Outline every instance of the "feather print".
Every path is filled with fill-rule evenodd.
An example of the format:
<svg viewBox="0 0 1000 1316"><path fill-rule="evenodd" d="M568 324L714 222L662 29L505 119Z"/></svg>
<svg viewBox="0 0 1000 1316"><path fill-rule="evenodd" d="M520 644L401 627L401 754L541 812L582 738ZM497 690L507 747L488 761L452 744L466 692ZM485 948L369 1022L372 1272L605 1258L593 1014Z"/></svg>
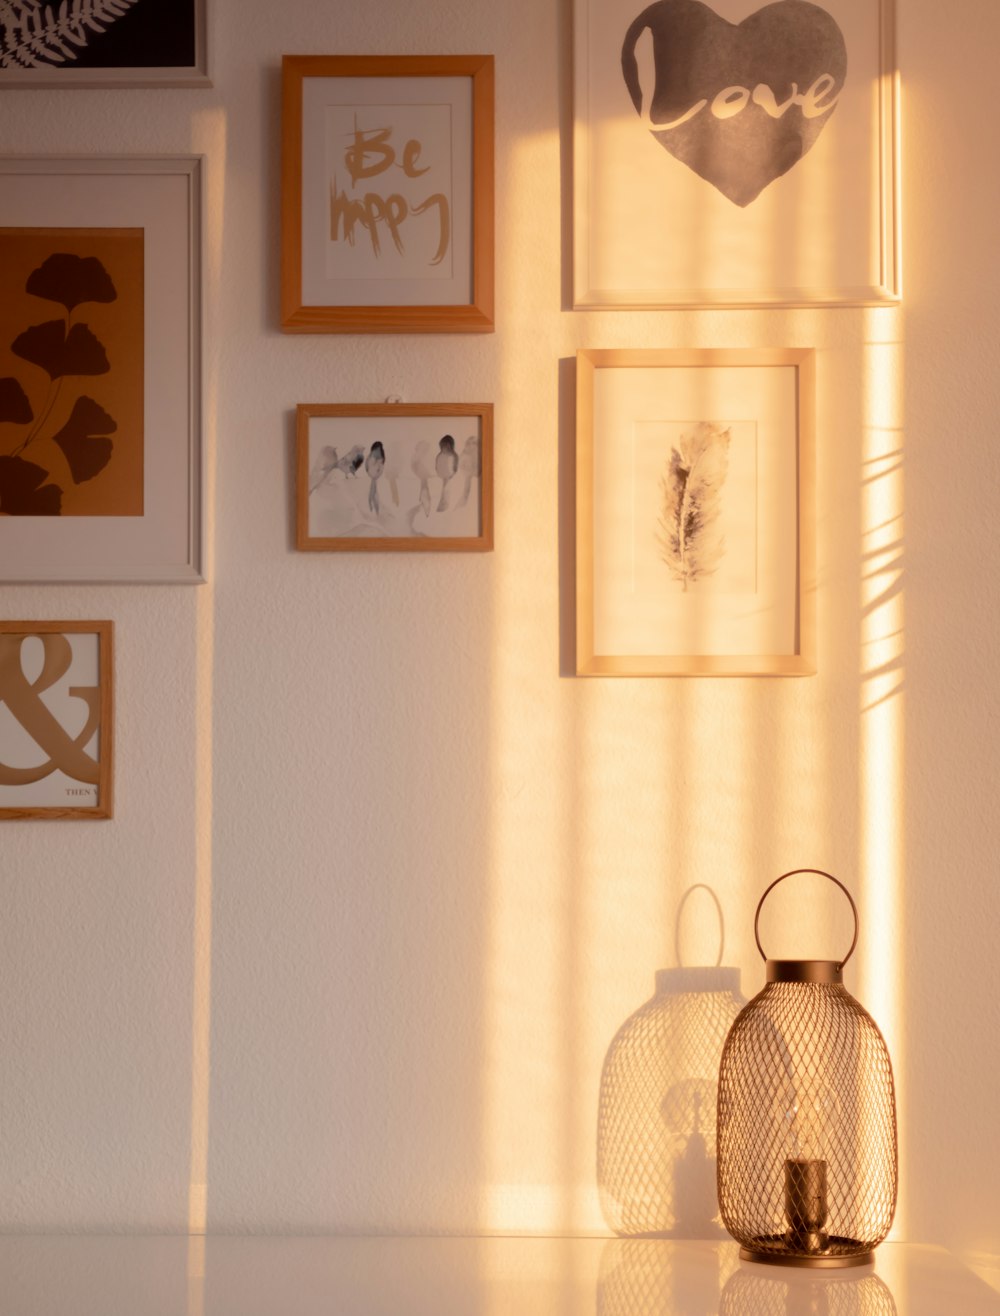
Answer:
<svg viewBox="0 0 1000 1316"><path fill-rule="evenodd" d="M78 50L88 45L88 32L103 33L107 27L131 8L138 0L60 0L56 3L43 3L39 0L0 0L0 27L3 33L0 48L0 68L35 68L42 66L63 64L76 59Z"/></svg>
<svg viewBox="0 0 1000 1316"><path fill-rule="evenodd" d="M674 580L680 581L685 592L690 583L715 572L725 552L725 538L719 525L722 491L728 471L731 430L708 422L699 422L691 431L684 433L673 447L660 482L661 506L657 536L662 558Z"/></svg>

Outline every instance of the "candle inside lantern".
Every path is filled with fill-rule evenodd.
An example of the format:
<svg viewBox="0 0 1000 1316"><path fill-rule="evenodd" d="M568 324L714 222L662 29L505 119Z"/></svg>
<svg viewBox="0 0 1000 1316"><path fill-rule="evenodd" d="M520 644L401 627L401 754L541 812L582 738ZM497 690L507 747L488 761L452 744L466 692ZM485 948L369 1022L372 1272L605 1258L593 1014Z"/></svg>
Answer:
<svg viewBox="0 0 1000 1316"><path fill-rule="evenodd" d="M785 1186L784 1191L786 1219L789 1227L788 1240L791 1245L811 1255L820 1254L828 1247L829 1237L824 1228L827 1222L827 1161L822 1159L790 1159L785 1160Z"/></svg>

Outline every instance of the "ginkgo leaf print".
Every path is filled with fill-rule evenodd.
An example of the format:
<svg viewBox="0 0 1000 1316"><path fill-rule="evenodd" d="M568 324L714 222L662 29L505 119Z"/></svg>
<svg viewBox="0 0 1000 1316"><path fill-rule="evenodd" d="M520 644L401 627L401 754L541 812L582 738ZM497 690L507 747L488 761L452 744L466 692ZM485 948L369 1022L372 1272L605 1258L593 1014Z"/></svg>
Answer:
<svg viewBox="0 0 1000 1316"><path fill-rule="evenodd" d="M104 469L112 456L113 441L106 436L117 431L117 422L96 402L85 394L75 401L69 421L52 437L67 459L74 482L78 484L92 478Z"/></svg>
<svg viewBox="0 0 1000 1316"><path fill-rule="evenodd" d="M10 349L18 356L42 368L52 380L72 375L98 375L107 373L110 367L104 347L85 324L72 325L67 331L64 321L51 321L30 328L16 338Z"/></svg>
<svg viewBox="0 0 1000 1316"><path fill-rule="evenodd" d="M9 422L22 425L30 423L33 418L33 411L29 400L18 380L13 377L0 378L0 422Z"/></svg>
<svg viewBox="0 0 1000 1316"><path fill-rule="evenodd" d="M6 458L2 510L6 515L103 516L141 516L144 512L144 234L142 229L0 228L0 455Z"/></svg>
<svg viewBox="0 0 1000 1316"><path fill-rule="evenodd" d="M61 511L62 489L53 484L46 484L50 474L38 465L16 456L0 456L0 514L15 515L58 515Z"/></svg>
<svg viewBox="0 0 1000 1316"><path fill-rule="evenodd" d="M26 291L33 296L60 303L70 312L82 303L91 302L108 304L116 300L117 293L112 280L102 263L95 257L81 257L73 254L56 252L49 257L28 276Z"/></svg>
<svg viewBox="0 0 1000 1316"><path fill-rule="evenodd" d="M33 68L61 65L74 62L95 36L101 36L110 25L129 11L138 0L60 0L56 3L43 3L39 0L4 0L0 7L0 27L2 31L0 50L0 68Z"/></svg>

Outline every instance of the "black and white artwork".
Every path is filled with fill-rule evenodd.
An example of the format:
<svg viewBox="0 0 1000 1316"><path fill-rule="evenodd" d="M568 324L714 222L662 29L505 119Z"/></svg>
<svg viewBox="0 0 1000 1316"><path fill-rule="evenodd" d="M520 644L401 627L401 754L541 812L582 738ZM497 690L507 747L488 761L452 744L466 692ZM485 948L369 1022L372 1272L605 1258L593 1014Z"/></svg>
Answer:
<svg viewBox="0 0 1000 1316"><path fill-rule="evenodd" d="M133 85L205 82L204 0L0 0L0 85Z"/></svg>
<svg viewBox="0 0 1000 1316"><path fill-rule="evenodd" d="M775 0L739 22L728 21L701 0L657 0L638 15L625 33L621 56L623 79L633 106L643 126L667 152L741 207L752 203L764 188L791 169L814 145L837 106L847 75L847 51L843 33L831 13L809 0Z"/></svg>
<svg viewBox="0 0 1000 1316"><path fill-rule="evenodd" d="M579 307L810 305L871 305L898 300L900 282L898 224L898 79L895 58L895 0L578 0L574 0L574 304Z"/></svg>
<svg viewBox="0 0 1000 1316"><path fill-rule="evenodd" d="M486 408L456 406L436 412L430 407L409 408L380 404L358 409L319 404L299 407L298 547L327 549L489 547L491 534L491 471L490 416Z"/></svg>
<svg viewBox="0 0 1000 1316"><path fill-rule="evenodd" d="M631 498L636 510L628 553L635 588L650 597L708 593L751 594L756 593L757 521L756 423L749 421L707 419L690 421L642 420L635 422L630 459L635 477Z"/></svg>

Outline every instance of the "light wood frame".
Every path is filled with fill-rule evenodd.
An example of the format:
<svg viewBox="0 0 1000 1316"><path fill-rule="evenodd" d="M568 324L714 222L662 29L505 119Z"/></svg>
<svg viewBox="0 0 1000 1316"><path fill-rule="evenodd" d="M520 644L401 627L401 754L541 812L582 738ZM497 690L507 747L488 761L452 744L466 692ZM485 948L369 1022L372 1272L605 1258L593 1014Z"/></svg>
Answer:
<svg viewBox="0 0 1000 1316"><path fill-rule="evenodd" d="M624 0L574 0L574 173L573 304L576 309L638 309L660 307L727 307L872 306L898 303L902 296L900 146L900 80L897 55L896 0L830 0L826 7L836 19L838 5L851 3L872 12L873 89L867 99L873 106L871 182L873 200L868 243L871 252L866 269L853 269L850 280L777 282L773 277L743 287L707 287L696 277L664 281L649 275L619 284L599 278L592 270L592 255L602 249L591 223L591 200L617 195L616 186L591 166L590 141L592 128L608 125L591 103L586 80L593 60L604 63L606 75L621 83L620 58L604 41L590 39L590 15L607 22L620 8L623 32L642 7ZM665 247L682 253L696 251L707 268L713 270L720 253L739 252L759 199L742 211L722 215L713 207L713 188L695 179L693 194L685 170L672 161L656 161L678 171L675 177L650 171L648 156L640 153L635 160L635 173L651 188L655 177L665 209L659 232ZM845 180L838 176L825 185L843 209L863 204L844 190ZM768 258L749 247L743 268L768 270ZM821 234L827 248L839 243L836 217ZM622 85L619 118L631 122L633 108ZM809 214L816 198L808 193L793 203ZM627 231L622 245L642 250L633 230ZM768 240L775 230L765 227L757 230L757 240ZM616 143L609 147L620 161L626 159ZM797 244L786 239L782 249L793 250Z"/></svg>
<svg viewBox="0 0 1000 1316"><path fill-rule="evenodd" d="M0 637L14 635L42 637L56 635L96 635L98 643L98 682L96 690L96 729L98 749L98 779L95 785L65 786L66 794L96 791L96 802L93 806L40 804L26 802L23 788L19 804L4 803L13 788L0 785L0 819L49 819L104 820L113 817L113 744L114 670L113 621L0 621ZM38 698L60 680L73 681L72 667L59 673L48 672L54 679L30 697ZM94 687L77 688L70 684L66 692L72 698L87 698ZM0 684L0 713L11 715L4 703L4 690ZM30 684L35 690L43 679L39 676ZM0 740L0 762L3 762L3 744ZM50 752L40 745L40 753Z"/></svg>
<svg viewBox="0 0 1000 1316"><path fill-rule="evenodd" d="M576 673L583 676L798 676L815 674L815 457L814 452L815 352L808 349L623 350L584 350L577 353L576 482ZM795 374L786 408L792 410L794 434L788 433L781 442L794 452L795 472L787 477L793 489L790 506L772 509L773 515L793 518L796 561L786 567L791 595L783 605L794 615L793 636L781 652L717 653L601 653L595 645L595 454L600 444L609 442L609 433L595 433L595 399L599 371L738 369L748 368L791 368ZM619 438L630 417L617 417ZM691 415L671 417L671 422L691 423ZM722 414L717 420L736 419Z"/></svg>
<svg viewBox="0 0 1000 1316"><path fill-rule="evenodd" d="M429 404L336 404L313 403L297 405L296 413L296 545L299 550L311 552L423 552L490 551L493 547L493 406L489 403L465 404L455 403ZM478 534L465 536L409 535L355 537L347 535L331 537L310 534L310 428L313 421L321 418L345 418L359 422L358 429L363 431L365 419L396 421L408 418L450 419L471 418L479 424L480 471L478 481ZM359 475L364 476L364 467L359 467ZM434 494L439 496L435 481Z"/></svg>
<svg viewBox="0 0 1000 1316"><path fill-rule="evenodd" d="M295 333L413 333L492 332L494 323L494 57L482 56L284 56L282 64L282 213L281 329ZM304 84L308 79L417 79L468 78L471 83L471 233L469 237L471 260L471 297L460 304L306 304L303 291L303 181Z"/></svg>
<svg viewBox="0 0 1000 1316"><path fill-rule="evenodd" d="M54 88L140 88L144 87L175 88L210 87L207 34L207 0L190 0L194 22L195 52L192 64L181 66L108 66L76 67L70 59L61 64L32 68L7 68L0 71L0 88ZM46 0L51 10L59 10L58 0Z"/></svg>

